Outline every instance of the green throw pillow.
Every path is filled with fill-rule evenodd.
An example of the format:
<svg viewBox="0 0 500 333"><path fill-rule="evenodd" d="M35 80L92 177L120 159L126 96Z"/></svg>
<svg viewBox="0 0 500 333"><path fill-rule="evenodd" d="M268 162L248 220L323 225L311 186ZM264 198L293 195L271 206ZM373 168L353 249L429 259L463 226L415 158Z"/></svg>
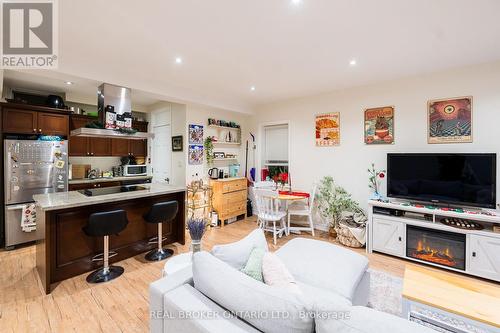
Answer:
<svg viewBox="0 0 500 333"><path fill-rule="evenodd" d="M252 250L245 266L245 267L240 270L247 275L263 283L262 265L263 259L265 253L264 249L256 247Z"/></svg>

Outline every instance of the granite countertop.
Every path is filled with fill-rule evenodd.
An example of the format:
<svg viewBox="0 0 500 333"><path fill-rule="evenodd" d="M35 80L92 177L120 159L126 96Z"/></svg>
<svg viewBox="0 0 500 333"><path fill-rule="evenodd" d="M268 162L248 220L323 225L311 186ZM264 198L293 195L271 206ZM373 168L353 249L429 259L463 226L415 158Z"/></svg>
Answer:
<svg viewBox="0 0 500 333"><path fill-rule="evenodd" d="M159 183L154 183L150 184L140 184L148 189L132 192L123 192L115 194L111 194L98 196L86 196L77 191L62 192L43 194L34 195L33 198L36 203L37 207L45 211L70 208L103 203L114 202L138 198L154 196L172 193L183 192L187 190L183 187L170 185Z"/></svg>
<svg viewBox="0 0 500 333"><path fill-rule="evenodd" d="M149 179L153 177L151 176L122 176L120 177L112 177L89 179L90 178L76 179L72 179L68 181L68 184L76 184L95 183L106 182L115 181L119 181L134 180Z"/></svg>

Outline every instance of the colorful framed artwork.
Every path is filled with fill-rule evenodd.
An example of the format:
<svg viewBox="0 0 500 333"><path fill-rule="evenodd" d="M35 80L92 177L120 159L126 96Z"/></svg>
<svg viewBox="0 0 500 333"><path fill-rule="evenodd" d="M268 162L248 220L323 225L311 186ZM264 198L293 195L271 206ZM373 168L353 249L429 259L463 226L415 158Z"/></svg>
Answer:
<svg viewBox="0 0 500 333"><path fill-rule="evenodd" d="M202 145L203 143L203 126L201 125L190 124L188 129L189 143L190 144Z"/></svg>
<svg viewBox="0 0 500 333"><path fill-rule="evenodd" d="M340 112L331 113L316 115L315 119L316 139L316 146L325 147L331 146L335 146L340 144Z"/></svg>
<svg viewBox="0 0 500 333"><path fill-rule="evenodd" d="M394 106L385 106L387 107L382 107L366 109L364 113L364 140L366 145L385 144L394 144Z"/></svg>
<svg viewBox="0 0 500 333"><path fill-rule="evenodd" d="M203 164L203 145L189 145L188 157L188 161L189 165L199 165Z"/></svg>
<svg viewBox="0 0 500 333"><path fill-rule="evenodd" d="M463 97L435 100L428 101L428 143L432 144L437 143L468 143L472 142L472 97Z"/></svg>
<svg viewBox="0 0 500 333"><path fill-rule="evenodd" d="M177 136L172 136L172 151L174 152L178 152L183 151L183 136L181 135Z"/></svg>

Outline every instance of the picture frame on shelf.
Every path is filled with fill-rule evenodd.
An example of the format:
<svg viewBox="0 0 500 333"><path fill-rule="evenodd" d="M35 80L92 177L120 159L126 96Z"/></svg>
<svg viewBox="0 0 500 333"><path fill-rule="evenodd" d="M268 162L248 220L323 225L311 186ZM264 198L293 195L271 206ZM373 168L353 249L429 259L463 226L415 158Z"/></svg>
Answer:
<svg viewBox="0 0 500 333"><path fill-rule="evenodd" d="M472 143L472 125L472 96L461 97L433 100L428 101L428 144L451 143Z"/></svg>
<svg viewBox="0 0 500 333"><path fill-rule="evenodd" d="M214 158L217 159L224 159L226 157L224 152L214 152L213 155L214 153Z"/></svg>
<svg viewBox="0 0 500 333"><path fill-rule="evenodd" d="M172 136L172 151L175 152L179 152L183 151L183 136L181 135L177 135L179 136Z"/></svg>

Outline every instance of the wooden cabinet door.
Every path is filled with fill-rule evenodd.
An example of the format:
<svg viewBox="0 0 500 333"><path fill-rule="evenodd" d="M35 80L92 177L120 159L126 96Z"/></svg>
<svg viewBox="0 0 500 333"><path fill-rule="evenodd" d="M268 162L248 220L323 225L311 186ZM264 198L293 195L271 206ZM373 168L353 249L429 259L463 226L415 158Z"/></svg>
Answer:
<svg viewBox="0 0 500 333"><path fill-rule="evenodd" d="M52 113L47 113L39 112L37 121L38 127L38 132L47 135L69 136L69 117L68 115Z"/></svg>
<svg viewBox="0 0 500 333"><path fill-rule="evenodd" d="M69 156L90 156L89 138L85 137L81 137L69 136ZM70 130L81 128L85 126L89 121L88 117L84 117L76 115L72 115L70 118Z"/></svg>
<svg viewBox="0 0 500 333"><path fill-rule="evenodd" d="M129 140L130 151L131 155L139 157L146 157L147 155L147 140Z"/></svg>
<svg viewBox="0 0 500 333"><path fill-rule="evenodd" d="M89 138L90 152L90 156L110 156L111 154L111 140L107 138L101 138L91 137L93 138Z"/></svg>
<svg viewBox="0 0 500 333"><path fill-rule="evenodd" d="M91 183L82 183L78 184L69 184L68 187L69 191L75 191L80 190L89 189L93 187L93 184Z"/></svg>
<svg viewBox="0 0 500 333"><path fill-rule="evenodd" d="M33 111L12 109L5 108L2 113L3 113L3 133L24 134L38 134L37 117L37 112Z"/></svg>
<svg viewBox="0 0 500 333"><path fill-rule="evenodd" d="M402 257L405 256L406 239L405 234L405 227L404 223L387 219L378 218L373 218L373 249L377 251Z"/></svg>
<svg viewBox="0 0 500 333"><path fill-rule="evenodd" d="M98 187L109 187L120 186L121 184L121 182L117 181L108 181L106 182L102 182L98 183Z"/></svg>
<svg viewBox="0 0 500 333"><path fill-rule="evenodd" d="M128 156L130 152L129 141L131 141L132 140L122 139L111 139L111 155L120 157L124 156Z"/></svg>

